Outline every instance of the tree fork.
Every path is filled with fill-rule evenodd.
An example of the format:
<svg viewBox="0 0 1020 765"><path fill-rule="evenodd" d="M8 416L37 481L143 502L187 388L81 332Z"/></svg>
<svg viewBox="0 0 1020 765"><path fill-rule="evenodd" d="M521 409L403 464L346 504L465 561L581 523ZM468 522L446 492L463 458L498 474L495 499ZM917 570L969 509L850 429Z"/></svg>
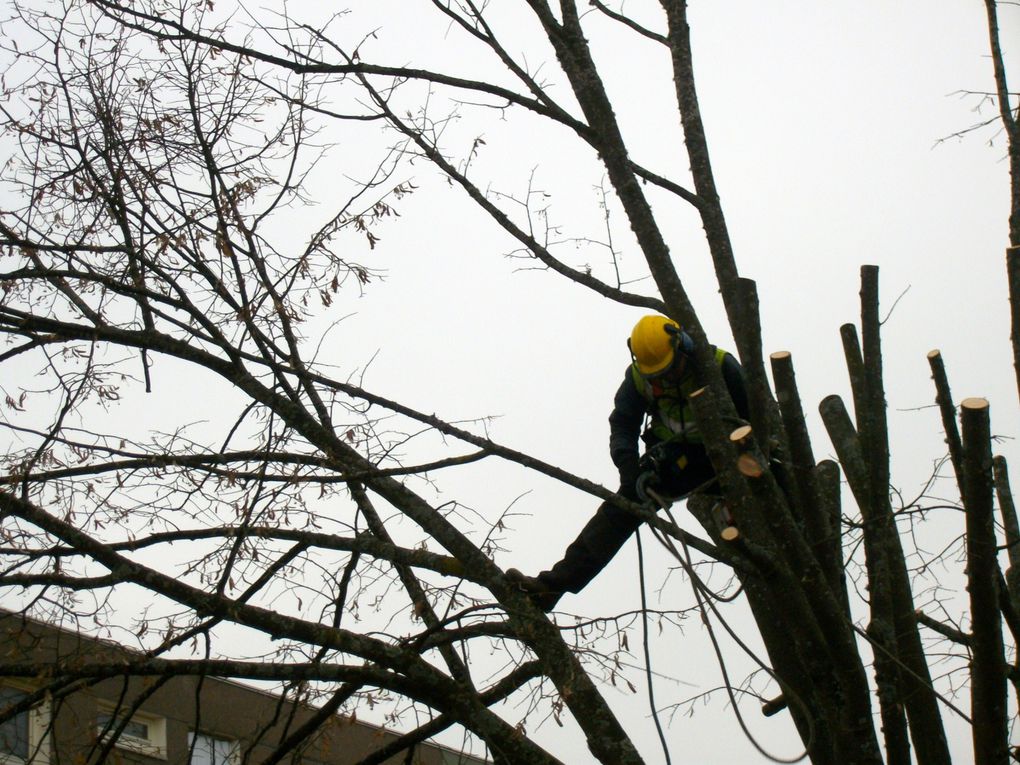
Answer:
<svg viewBox="0 0 1020 765"><path fill-rule="evenodd" d="M435 630L442 622L433 609L419 580L410 567L396 562L394 566L416 612L428 628ZM373 535L390 544L394 544L382 520L361 484L352 481L349 488ZM469 669L452 645L440 645L439 650L453 678L468 687L473 687Z"/></svg>

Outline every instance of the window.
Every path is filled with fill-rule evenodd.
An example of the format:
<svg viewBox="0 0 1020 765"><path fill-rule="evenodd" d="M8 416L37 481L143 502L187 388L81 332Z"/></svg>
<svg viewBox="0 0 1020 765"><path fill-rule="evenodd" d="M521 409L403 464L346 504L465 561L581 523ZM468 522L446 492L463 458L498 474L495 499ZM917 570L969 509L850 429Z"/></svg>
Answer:
<svg viewBox="0 0 1020 765"><path fill-rule="evenodd" d="M194 748L190 761L190 765L235 765L238 761L238 742L213 736L209 734L190 732L188 737L189 749Z"/></svg>
<svg viewBox="0 0 1020 765"><path fill-rule="evenodd" d="M49 722L49 702L43 702L26 711L0 722L0 765L43 765L49 761L49 743L47 734ZM0 716L8 708L25 700L32 691L28 686L0 685Z"/></svg>
<svg viewBox="0 0 1020 765"><path fill-rule="evenodd" d="M117 747L134 751L152 757L166 759L166 722L164 718L136 711L123 726L115 743ZM104 739L114 734L125 720L123 714L116 713L113 706L100 701L97 717L97 735Z"/></svg>

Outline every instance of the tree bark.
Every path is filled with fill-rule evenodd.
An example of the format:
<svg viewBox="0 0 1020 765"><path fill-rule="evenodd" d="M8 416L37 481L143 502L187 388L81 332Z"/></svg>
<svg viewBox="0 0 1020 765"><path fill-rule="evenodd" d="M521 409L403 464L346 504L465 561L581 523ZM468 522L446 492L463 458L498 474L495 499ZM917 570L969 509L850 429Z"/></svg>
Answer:
<svg viewBox="0 0 1020 765"><path fill-rule="evenodd" d="M1007 587L1007 595L1011 600L1015 611L1020 611L1020 528L1010 486L1007 463L1003 456L994 456L992 461L994 484L1005 535L1005 542L1009 563L1005 576Z"/></svg>
<svg viewBox="0 0 1020 765"><path fill-rule="evenodd" d="M1020 125L1011 105L1011 96L1007 81L1006 69L1000 42L996 0L985 0L986 11L988 23L990 50L996 88L996 100L1007 143L1007 150L1010 172L1010 210L1008 224L1010 246L1015 249L1020 246Z"/></svg>
<svg viewBox="0 0 1020 765"><path fill-rule="evenodd" d="M790 472L796 489L794 495L799 505L799 515L803 519L808 540L834 592L844 590L839 531L832 528L832 517L822 506L815 468L815 460L796 382L791 355L785 351L772 354L770 358L779 406L789 446Z"/></svg>
<svg viewBox="0 0 1020 765"><path fill-rule="evenodd" d="M937 348L928 353L927 357L936 389L936 403L939 408L950 458L961 497L963 496L963 467L962 446L956 419L956 409L953 403L949 384L941 354Z"/></svg>
<svg viewBox="0 0 1020 765"><path fill-rule="evenodd" d="M830 555L831 555L830 565L834 565L838 573L835 591L842 605L845 618L849 620L851 616L846 577L843 562L843 536L840 473L838 464L830 460L824 460L815 465L815 481L819 494L819 509L829 520L829 525L832 535Z"/></svg>
<svg viewBox="0 0 1020 765"><path fill-rule="evenodd" d="M1018 397L1020 394L1020 246L1015 246L1007 249L1007 278L1010 306L1011 330L1010 334L1014 360L1014 367L1017 384Z"/></svg>
<svg viewBox="0 0 1020 765"><path fill-rule="evenodd" d="M1000 572L998 566L994 523L992 465L988 404L985 399L969 398L962 402L961 411L964 451L964 470L967 547L967 575L971 612L971 701L972 733L976 765L1008 765L1007 680L998 591Z"/></svg>
<svg viewBox="0 0 1020 765"><path fill-rule="evenodd" d="M814 763L879 763L881 758L872 723L870 691L853 634L843 608L788 507L786 497L768 468L768 461L756 443L751 429L745 426L730 434L728 443L719 443L721 421L715 413L709 390L694 392L690 399L700 426L705 422L704 435L717 470L724 479L724 486L734 485L734 493L751 491L740 503L745 513L735 513L742 534L749 521L748 539L771 550L776 563L766 584L767 595L758 603L758 608L767 604L788 628L776 643L765 634L767 647L777 669L789 662L799 665L787 682L799 700L790 706ZM797 719L802 716L810 719L810 725ZM797 687L796 680L808 683Z"/></svg>

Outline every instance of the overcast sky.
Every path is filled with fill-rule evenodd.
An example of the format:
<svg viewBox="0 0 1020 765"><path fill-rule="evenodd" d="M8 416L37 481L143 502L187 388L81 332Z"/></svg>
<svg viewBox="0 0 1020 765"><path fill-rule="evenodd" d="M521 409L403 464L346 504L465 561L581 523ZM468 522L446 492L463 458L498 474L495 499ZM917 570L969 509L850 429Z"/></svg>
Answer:
<svg viewBox="0 0 1020 765"><path fill-rule="evenodd" d="M958 139L942 140L992 115L992 105L961 91L987 91L992 84L983 4L948 1L936 3L694 2L691 13L696 75L713 161L741 272L759 283L766 351L792 350L818 458L833 454L816 415L817 402L830 393L848 393L838 327L859 317L859 266L880 265L883 313L901 298L884 327L887 394L893 431L894 481L908 496L918 491L944 450L931 386L925 354L942 348L956 399L981 395L990 399L993 431L1014 440L1020 426L1010 352L1004 259L1009 182L1002 136L994 126ZM338 331L347 359L357 358L350 348L380 349L366 375L371 387L452 419L499 414L490 430L496 439L610 486L616 478L606 451L610 402L628 359L624 340L642 311L613 304L545 271L515 270L522 264L500 257L515 245L422 172L423 190L401 207L402 218L386 230L375 255L388 270L387 281L370 289ZM476 170L493 174L499 191L521 193L534 169L536 186L549 191L550 217L564 225L562 236L598 236L597 174L583 150L562 147L558 131L519 130L521 123L466 109L451 132L464 148L475 134L486 139ZM533 571L553 563L598 503L506 466L442 477L444 494L492 514L524 495L499 563ZM686 167L663 53L601 22L589 29L636 159L683 181ZM732 348L699 224L681 205L656 198L681 277L715 343ZM761 758L744 739L721 693L691 716L673 716L667 733L675 760L698 763L756 762ZM692 618L681 634L671 629L655 642L655 667L669 677L656 684L661 705L678 702L721 684L705 633ZM560 602L568 612L606 615L637 606L636 559L632 543L583 594ZM376 45L394 61L418 62L418 54L471 73L465 49L441 49L441 38L382 28ZM662 761L643 696L609 692L615 708L632 728L647 762ZM752 702L744 707L753 728L778 756L795 755L800 749L785 714L764 721ZM536 735L557 753L582 752L574 730L547 723ZM589 263L608 280L605 250L580 244L559 252L571 264ZM932 523L932 550L961 533L963 519L946 511ZM626 278L640 277L643 270L625 230L615 230ZM664 608L691 602L688 582L674 575L660 594ZM970 732L945 713L958 757L967 762ZM1020 40L1017 8L1002 6L1003 43ZM657 585L667 564L647 538L649 578ZM656 25L655 3L628 2L625 8ZM747 667L729 642L725 650L736 667ZM1010 50L1015 82L1020 76L1015 43ZM1016 452L1015 440L998 445L1007 458ZM945 584L962 593L961 580ZM951 497L952 483L937 486Z"/></svg>
<svg viewBox="0 0 1020 765"><path fill-rule="evenodd" d="M695 70L716 175L741 274L758 282L766 352L791 350L819 459L832 454L815 409L824 395L848 393L838 326L859 319L859 266L879 264L884 313L900 298L884 326L886 383L893 442L893 480L908 496L918 491L945 450L925 354L942 348L955 398L987 396L1001 453L1014 457L1020 424L1010 350L1004 259L1009 185L1003 138L996 126L948 138L995 114L993 105L963 91L988 91L992 84L984 7L978 0L903 0L895 2L701 0L691 4ZM379 230L375 249L351 237L351 257L386 273L360 293L351 288L331 308L322 325L341 319L326 335L318 358L346 374L361 374L366 388L451 421L493 417L486 426L493 439L613 488L617 479L607 452L607 417L628 360L625 338L643 311L621 306L509 255L517 245L420 160L398 171L419 188ZM589 149L533 118L462 104L442 140L451 153L463 153L481 136L471 175L513 210L531 184L536 222L550 221L560 257L609 281L613 278L598 187L605 179ZM436 501L458 500L492 521L512 505L515 514L496 562L533 572L553 564L596 507L597 500L512 465L491 462L436 474ZM665 51L601 19L588 30L635 160L687 184L687 169ZM347 41L376 30L363 49L364 60L434 68L468 77L498 71L443 23L426 0L354 0L333 29ZM690 209L650 190L679 271L713 342L733 348L701 229ZM669 718L668 738L675 761L712 765L762 761L741 732L722 693ZM705 632L694 617L654 638L657 700L666 707L720 686L720 676ZM313 197L324 201L287 223L312 225L344 187L341 176L364 177L381 147L395 138L371 125L340 130L339 145L313 181ZM638 607L636 553L632 542L584 593L560 602L568 613L606 616ZM547 44L535 35L524 3L493 3L497 26L534 68L541 62L556 96L572 104ZM640 692L606 690L649 764L663 759L648 715L640 668L626 672ZM690 587L646 537L648 579L662 609L690 604ZM654 289L617 207L610 201L609 214L621 271L635 293ZM764 721L751 701L742 706L756 734L777 756L797 755L801 748L785 713ZM572 721L528 729L568 764L586 762L584 742ZM1004 4L1000 16L1015 89L1020 79L1020 9ZM935 550L962 531L962 517L944 510L933 517L930 545ZM216 419L221 401L212 394L186 402L192 419ZM623 9L661 29L656 2L628 0ZM125 395L120 414L153 416L143 398ZM969 730L952 725L954 752L967 762ZM734 677L742 679L749 664L724 640ZM741 605L725 611L757 646ZM428 441L407 448L411 459L430 453ZM640 631L628 631L638 668ZM936 486L951 497L951 479ZM962 580L943 583L962 593ZM446 106L437 96L436 117Z"/></svg>

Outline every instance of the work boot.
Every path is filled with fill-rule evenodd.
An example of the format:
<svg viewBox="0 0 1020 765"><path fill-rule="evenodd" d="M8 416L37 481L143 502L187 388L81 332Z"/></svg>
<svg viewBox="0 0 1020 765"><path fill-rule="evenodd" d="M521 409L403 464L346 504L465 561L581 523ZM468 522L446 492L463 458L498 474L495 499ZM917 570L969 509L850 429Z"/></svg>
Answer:
<svg viewBox="0 0 1020 765"><path fill-rule="evenodd" d="M511 568L506 571L508 579L529 597L536 606L546 613L552 611L564 593L560 591L553 590L538 577L527 576L515 568Z"/></svg>

